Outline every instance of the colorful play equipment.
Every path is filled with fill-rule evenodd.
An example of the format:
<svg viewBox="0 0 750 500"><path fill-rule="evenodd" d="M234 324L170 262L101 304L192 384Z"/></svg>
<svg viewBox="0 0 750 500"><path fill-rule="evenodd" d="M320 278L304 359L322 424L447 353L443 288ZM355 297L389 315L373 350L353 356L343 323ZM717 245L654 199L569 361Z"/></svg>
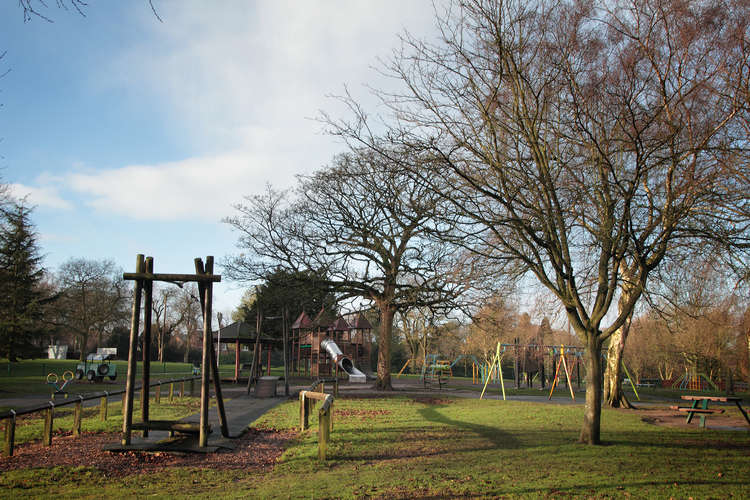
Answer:
<svg viewBox="0 0 750 500"><path fill-rule="evenodd" d="M60 378L55 372L51 372L47 375L46 380L47 384L51 386L54 390L52 393L51 398L54 399L56 395L62 394L67 400L68 394L65 390L65 387L74 379L74 375L72 371L64 371ZM62 386L57 384L62 380Z"/></svg>
<svg viewBox="0 0 750 500"><path fill-rule="evenodd" d="M328 376L338 376L339 370L346 374L351 382L366 383L366 375L355 366L370 366L370 356L372 327L362 313L354 313L336 317L322 308L313 321L303 310L291 327L292 371L298 374L315 377Z"/></svg>
<svg viewBox="0 0 750 500"><path fill-rule="evenodd" d="M703 373L696 373L695 371L691 371L686 368L685 373L675 381L672 385L673 388L678 388L681 390L686 390L699 391L708 390L709 387L715 391L719 391L718 386L707 376Z"/></svg>

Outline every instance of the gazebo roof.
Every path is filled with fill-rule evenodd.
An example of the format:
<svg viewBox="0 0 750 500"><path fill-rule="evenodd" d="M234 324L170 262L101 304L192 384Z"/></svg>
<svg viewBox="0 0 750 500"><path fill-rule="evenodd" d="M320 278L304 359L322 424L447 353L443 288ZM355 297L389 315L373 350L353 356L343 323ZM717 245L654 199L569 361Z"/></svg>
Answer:
<svg viewBox="0 0 750 500"><path fill-rule="evenodd" d="M212 332L214 339L220 339L221 343L235 343L238 341L243 344L251 343L255 341L255 328L249 324L241 321L238 321L225 326L224 327ZM261 341L264 342L270 341L275 342L276 340L261 332Z"/></svg>

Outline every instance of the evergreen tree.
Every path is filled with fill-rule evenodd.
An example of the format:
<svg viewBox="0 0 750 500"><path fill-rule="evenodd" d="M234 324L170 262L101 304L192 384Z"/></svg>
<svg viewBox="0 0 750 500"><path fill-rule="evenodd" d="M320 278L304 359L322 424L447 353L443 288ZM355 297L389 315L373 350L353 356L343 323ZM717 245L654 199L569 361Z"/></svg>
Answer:
<svg viewBox="0 0 750 500"><path fill-rule="evenodd" d="M0 352L10 361L14 361L19 357L30 357L34 354L35 348L32 342L41 331L40 327L42 294L39 287L44 272L41 266L42 259L36 242L37 237L30 219L31 210L21 202L14 202L0 210L1 223L0 232L0 285L3 291L0 295Z"/></svg>

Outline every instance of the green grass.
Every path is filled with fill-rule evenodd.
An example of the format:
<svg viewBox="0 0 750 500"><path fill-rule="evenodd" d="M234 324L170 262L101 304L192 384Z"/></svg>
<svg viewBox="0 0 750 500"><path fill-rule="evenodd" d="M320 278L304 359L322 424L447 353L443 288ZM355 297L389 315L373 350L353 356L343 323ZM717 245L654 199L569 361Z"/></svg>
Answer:
<svg viewBox="0 0 750 500"><path fill-rule="evenodd" d="M55 373L58 377L58 387L62 387L62 375L66 370L74 373L78 360L58 360L42 359L40 360L23 360L9 364L5 361L0 361L0 397L11 397L30 394L41 395L51 395L54 390L46 381L48 373ZM72 395L106 391L123 390L127 373L127 361L112 361L117 367L117 379L112 381L105 377L102 383L90 382L85 379L72 381L65 387L65 391ZM151 378L152 382L186 377L192 375L192 364L186 363L165 363L151 362ZM142 363L137 364L136 378L140 380L141 375ZM229 367L222 366L221 374L230 374ZM233 366L230 371L233 375Z"/></svg>
<svg viewBox="0 0 750 500"><path fill-rule="evenodd" d="M329 461L317 461L317 435L315 426L292 441L273 470L256 471L176 468L118 479L108 479L105 474L90 468L59 468L5 472L0 479L0 496L66 497L87 498L134 496L221 498L348 498L363 497L408 498L457 496L462 497L560 497L713 498L746 497L750 488L750 433L691 429L671 429L644 424L634 413L604 409L602 419L603 447L575 444L583 413L580 406L571 406L465 399L431 402L402 398L381 399L340 399L335 402L334 426L329 447ZM298 423L298 404L291 401L273 409L254 424L259 428L290 429ZM436 393L436 397L447 399L450 395Z"/></svg>

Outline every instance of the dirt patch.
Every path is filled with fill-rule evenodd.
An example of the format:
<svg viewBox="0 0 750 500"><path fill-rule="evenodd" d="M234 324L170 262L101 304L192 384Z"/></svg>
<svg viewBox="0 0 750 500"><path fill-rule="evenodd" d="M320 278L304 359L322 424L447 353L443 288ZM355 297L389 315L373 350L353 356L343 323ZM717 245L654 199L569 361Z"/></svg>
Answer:
<svg viewBox="0 0 750 500"><path fill-rule="evenodd" d="M23 469L36 467L73 466L92 466L100 470L110 477L119 477L139 473L153 472L168 467L209 467L215 469L238 469L263 470L272 467L283 452L288 441L296 436L295 432L280 432L256 430L253 429L237 441L235 450L223 450L211 454L159 452L109 452L102 450L104 446L119 442L120 433L85 433L79 437L56 435L51 447L47 447L39 443L22 444L15 449L13 457L0 457L0 471Z"/></svg>
<svg viewBox="0 0 750 500"><path fill-rule="evenodd" d="M639 408L637 409L623 409L618 411L638 414L643 422L660 426L678 428L699 430L699 416L695 416L690 424L686 423L686 414L682 413L666 408ZM738 412L735 408L727 407L725 413L721 414L712 414L706 418L706 426L708 429L715 428L735 428L742 430L750 431L750 426Z"/></svg>
<svg viewBox="0 0 750 500"><path fill-rule="evenodd" d="M430 405L444 405L451 404L455 401L451 400L432 397L417 397L413 399L415 402Z"/></svg>

